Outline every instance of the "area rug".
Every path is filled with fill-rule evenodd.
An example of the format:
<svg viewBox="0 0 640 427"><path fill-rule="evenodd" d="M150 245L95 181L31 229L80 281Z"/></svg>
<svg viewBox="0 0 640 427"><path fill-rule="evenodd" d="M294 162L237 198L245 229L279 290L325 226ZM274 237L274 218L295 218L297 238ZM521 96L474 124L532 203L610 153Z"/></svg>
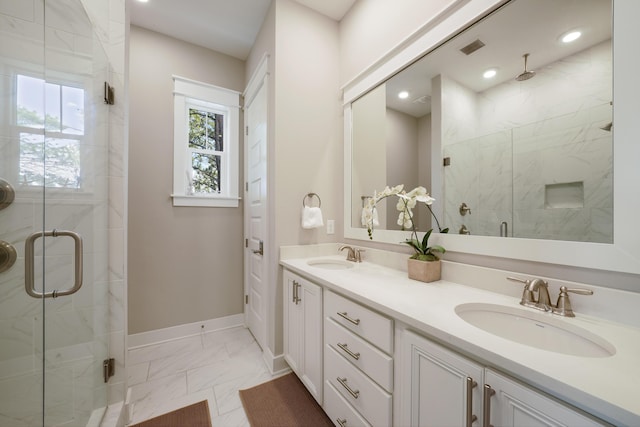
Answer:
<svg viewBox="0 0 640 427"><path fill-rule="evenodd" d="M212 427L208 404L206 400L176 410L142 422L130 427L207 427Z"/></svg>
<svg viewBox="0 0 640 427"><path fill-rule="evenodd" d="M297 426L314 427L334 426L331 421L295 374L291 373L249 389L238 391L248 419L252 427L293 427Z"/></svg>

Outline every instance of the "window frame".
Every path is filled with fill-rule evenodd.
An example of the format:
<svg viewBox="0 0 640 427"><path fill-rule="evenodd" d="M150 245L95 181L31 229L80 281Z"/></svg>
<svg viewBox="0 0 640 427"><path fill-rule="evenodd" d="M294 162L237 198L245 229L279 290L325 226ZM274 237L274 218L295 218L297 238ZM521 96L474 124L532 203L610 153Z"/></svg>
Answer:
<svg viewBox="0 0 640 427"><path fill-rule="evenodd" d="M173 175L173 206L214 207L239 207L239 175L240 123L239 119L240 107L240 93L235 91L200 82L174 75L174 152ZM204 111L213 111L224 114L224 131L220 181L221 189L220 193L203 193L189 194L187 174L191 164L191 155L192 149L189 148L189 109L195 108Z"/></svg>

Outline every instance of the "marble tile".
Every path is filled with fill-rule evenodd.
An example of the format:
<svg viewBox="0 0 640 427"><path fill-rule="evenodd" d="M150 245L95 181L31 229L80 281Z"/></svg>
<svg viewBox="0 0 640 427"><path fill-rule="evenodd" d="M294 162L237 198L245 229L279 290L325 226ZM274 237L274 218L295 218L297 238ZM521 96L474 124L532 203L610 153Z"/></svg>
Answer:
<svg viewBox="0 0 640 427"><path fill-rule="evenodd" d="M152 406L154 402L159 402L170 401L174 399L181 398L187 394L187 388L186 375L183 373L168 376L136 385L131 387L131 400L137 404Z"/></svg>
<svg viewBox="0 0 640 427"><path fill-rule="evenodd" d="M243 408L239 408L235 410L218 416L212 417L212 425L218 426L233 427L249 427L250 425Z"/></svg>
<svg viewBox="0 0 640 427"><path fill-rule="evenodd" d="M143 362L133 365L129 365L127 368L127 383L131 386L143 383L147 381L149 369L150 362Z"/></svg>
<svg viewBox="0 0 640 427"><path fill-rule="evenodd" d="M222 426L249 426L238 393L239 389L245 389L270 380L274 377L268 370L262 359L262 352L249 331L242 326L131 350L129 352L129 365L128 374L133 412L133 422L138 422L205 399L209 402L213 425ZM168 399L164 392L156 392L156 389L166 390L175 387ZM153 380L152 375L166 375Z"/></svg>
<svg viewBox="0 0 640 427"><path fill-rule="evenodd" d="M182 394L178 394L176 390L170 390L163 386L163 393L154 395L150 394L141 399L134 401L133 414L131 422L133 424L167 413L185 406L205 400L208 402L211 416L218 413L215 404L215 398L212 390L205 390L199 393L186 394L186 392ZM185 375L179 375L183 381ZM183 391L181 387L179 391Z"/></svg>
<svg viewBox="0 0 640 427"><path fill-rule="evenodd" d="M180 339L133 349L129 349L128 357L128 364L135 364L173 356L177 354L183 354L203 349L202 340L201 336L194 336Z"/></svg>
<svg viewBox="0 0 640 427"><path fill-rule="evenodd" d="M214 346L210 346L204 349L197 350L192 352L184 352L164 358L154 360L150 362L148 379L151 380L165 376L172 373L184 372L188 370L198 368L229 359L229 355L224 344Z"/></svg>
<svg viewBox="0 0 640 427"><path fill-rule="evenodd" d="M274 378L274 376L267 372L256 375L248 375L232 381L216 385L213 388L219 413L224 414L243 407L239 395L239 390L247 389L268 381Z"/></svg>

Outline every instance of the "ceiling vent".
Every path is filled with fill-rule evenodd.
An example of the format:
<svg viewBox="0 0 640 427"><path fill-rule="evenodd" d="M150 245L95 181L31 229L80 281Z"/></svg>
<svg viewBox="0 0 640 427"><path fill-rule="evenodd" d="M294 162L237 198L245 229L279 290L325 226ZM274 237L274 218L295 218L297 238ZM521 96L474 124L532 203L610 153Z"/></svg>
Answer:
<svg viewBox="0 0 640 427"><path fill-rule="evenodd" d="M485 45L481 40L477 39L476 40L472 42L466 46L460 49L460 51L464 53L465 55L469 55L481 48L485 46Z"/></svg>
<svg viewBox="0 0 640 427"><path fill-rule="evenodd" d="M420 104L429 104L431 101L431 97L427 95L424 95L414 100L413 103Z"/></svg>

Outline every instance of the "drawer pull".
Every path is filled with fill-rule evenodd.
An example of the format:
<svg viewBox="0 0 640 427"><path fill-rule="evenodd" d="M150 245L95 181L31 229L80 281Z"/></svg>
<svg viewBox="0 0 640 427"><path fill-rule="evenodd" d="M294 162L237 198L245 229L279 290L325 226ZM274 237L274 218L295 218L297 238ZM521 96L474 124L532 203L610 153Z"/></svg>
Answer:
<svg viewBox="0 0 640 427"><path fill-rule="evenodd" d="M345 344L337 343L337 346L340 348L350 356L356 360L359 360L360 356L360 352L356 353L352 352L348 347L346 343Z"/></svg>
<svg viewBox="0 0 640 427"><path fill-rule="evenodd" d="M348 379L344 378L337 377L337 381L356 399L359 397L359 390L353 390L346 384L347 380Z"/></svg>
<svg viewBox="0 0 640 427"><path fill-rule="evenodd" d="M336 421L339 425L341 427L347 427L347 420L345 419L337 418Z"/></svg>
<svg viewBox="0 0 640 427"><path fill-rule="evenodd" d="M360 323L360 319L354 319L348 316L347 312L337 312L338 315L348 321L354 324L355 325L359 325Z"/></svg>

